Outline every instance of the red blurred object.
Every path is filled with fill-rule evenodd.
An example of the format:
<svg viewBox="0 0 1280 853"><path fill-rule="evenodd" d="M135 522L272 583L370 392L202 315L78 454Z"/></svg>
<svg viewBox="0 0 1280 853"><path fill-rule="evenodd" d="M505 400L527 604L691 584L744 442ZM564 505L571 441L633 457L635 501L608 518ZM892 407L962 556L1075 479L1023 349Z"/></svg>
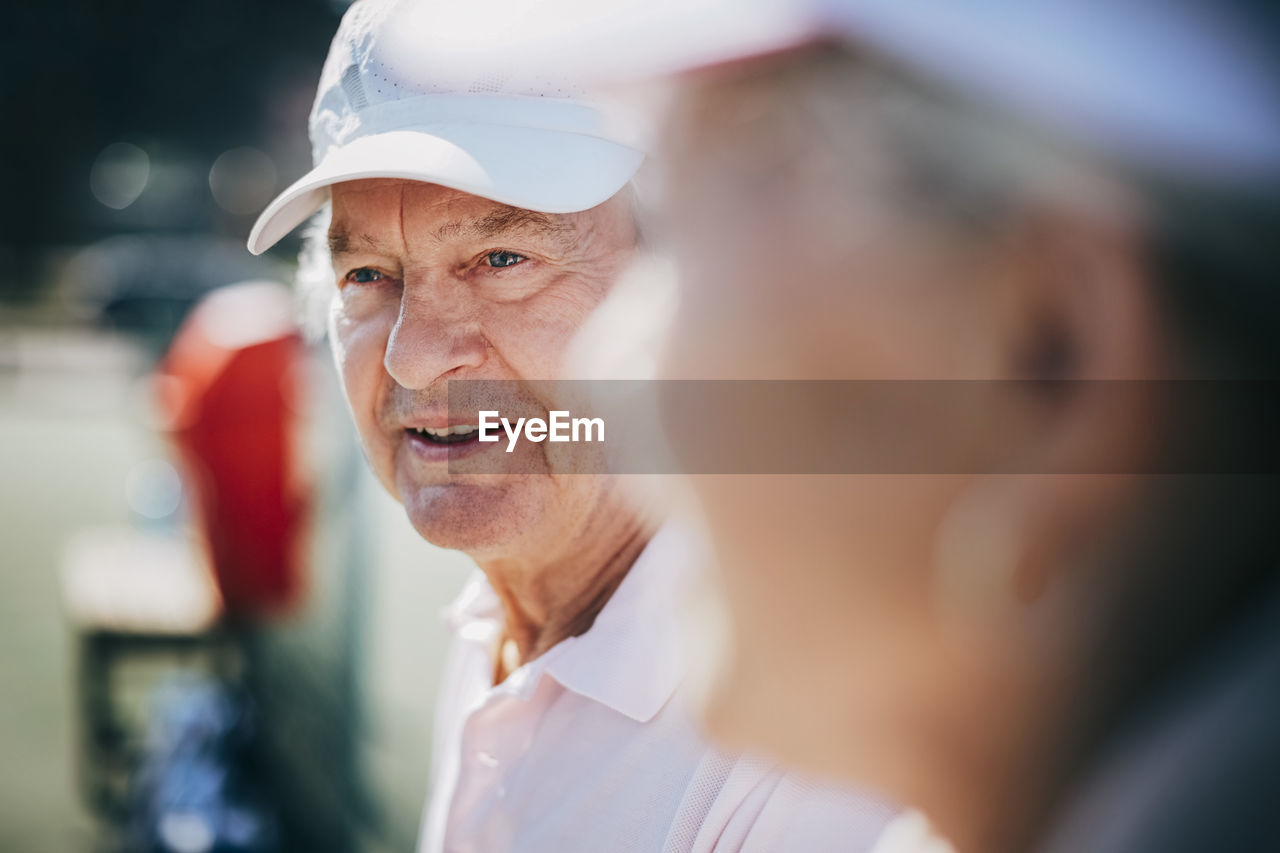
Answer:
<svg viewBox="0 0 1280 853"><path fill-rule="evenodd" d="M194 308L178 332L157 374L157 388L179 452L186 482L195 495L197 522L207 543L213 571L223 600L224 615L232 620L267 616L287 608L300 593L299 545L308 499L296 470L299 437L297 413L306 349L296 329L290 292L280 284L252 282L230 286L211 292Z"/></svg>

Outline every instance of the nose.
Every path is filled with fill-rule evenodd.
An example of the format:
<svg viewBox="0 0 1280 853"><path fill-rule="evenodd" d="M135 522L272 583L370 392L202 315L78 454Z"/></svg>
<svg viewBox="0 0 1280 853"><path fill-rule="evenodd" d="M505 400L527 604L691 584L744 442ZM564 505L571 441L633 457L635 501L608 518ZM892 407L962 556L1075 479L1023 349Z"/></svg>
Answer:
<svg viewBox="0 0 1280 853"><path fill-rule="evenodd" d="M459 287L457 282L442 282L437 286L413 286L406 282L397 319L388 338L384 359L385 370L398 384L409 390L426 389L438 380L461 368L481 366L486 358L488 345L481 329L477 311L462 294L448 292Z"/></svg>

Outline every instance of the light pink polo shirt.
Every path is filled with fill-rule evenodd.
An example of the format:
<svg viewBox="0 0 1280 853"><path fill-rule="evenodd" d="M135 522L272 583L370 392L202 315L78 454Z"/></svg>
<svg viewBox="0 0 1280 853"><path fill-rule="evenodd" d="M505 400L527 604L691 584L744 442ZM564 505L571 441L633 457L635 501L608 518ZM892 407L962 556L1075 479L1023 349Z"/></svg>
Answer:
<svg viewBox="0 0 1280 853"><path fill-rule="evenodd" d="M687 538L668 525L648 545L587 633L567 639L515 671L499 686L490 685L493 649L501 618L497 597L478 571L446 614L455 635L440 689L435 728L432 793L423 826L419 852L530 853L687 853L709 851L870 851L896 809L869 795L803 779L760 759L725 753L703 741L686 711L679 688L685 665L673 604L680 585L696 567Z"/></svg>

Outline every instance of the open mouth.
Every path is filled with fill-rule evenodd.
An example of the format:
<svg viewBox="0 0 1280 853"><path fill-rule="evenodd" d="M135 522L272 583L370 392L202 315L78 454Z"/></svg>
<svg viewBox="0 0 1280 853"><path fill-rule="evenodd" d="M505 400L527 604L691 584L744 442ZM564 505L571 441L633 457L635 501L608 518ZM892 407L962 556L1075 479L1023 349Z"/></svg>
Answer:
<svg viewBox="0 0 1280 853"><path fill-rule="evenodd" d="M406 432L412 436L432 445L455 445L477 440L479 436L479 425L456 425L438 429L426 428L407 428Z"/></svg>

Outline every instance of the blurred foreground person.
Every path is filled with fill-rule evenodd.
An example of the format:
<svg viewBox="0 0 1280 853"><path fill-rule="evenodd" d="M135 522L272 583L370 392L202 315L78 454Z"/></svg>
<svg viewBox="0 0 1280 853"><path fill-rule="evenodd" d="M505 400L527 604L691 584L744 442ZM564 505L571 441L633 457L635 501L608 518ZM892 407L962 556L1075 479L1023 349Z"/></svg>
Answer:
<svg viewBox="0 0 1280 853"><path fill-rule="evenodd" d="M959 407L923 397L885 417L816 395L769 418L779 456L856 441L871 449L863 476L692 477L722 565L728 641L705 710L710 729L728 744L765 748L795 765L873 784L922 809L961 853L1262 850L1280 839L1280 513L1274 447L1280 415L1280 241L1280 94L1276 72L1276 13L1263 3L1155 2L652 2L623 6L544 36L603 75L676 74L661 154L667 172L662 222L682 274L682 302L666 360L673 379L878 380L909 391L945 380ZM677 450L710 427L675 407L666 418ZM898 851L934 844L907 825L884 841ZM902 446L953 464L919 471ZM734 432L755 426L726 416L714 428Z"/></svg>
<svg viewBox="0 0 1280 853"><path fill-rule="evenodd" d="M655 70L678 69L661 153L667 170L663 222L681 271L682 303L666 361L672 378L899 380L983 380L964 386L989 395L980 412L1000 437L991 462L935 474L804 477L693 477L722 568L729 640L705 713L712 732L728 744L763 748L797 766L880 786L922 810L961 853L1263 850L1280 840L1280 505L1273 461L1279 398L1271 384L1256 386L1252 413L1223 435L1218 407L1184 407L1176 424L1142 394L1215 394L1221 381L1280 377L1280 241L1276 240L1280 142L1273 13L1235 3L848 3L808 16L798 2L771 42L745 9L722 9L726 28L652 58ZM829 399L778 414L780 444L837 447L849 440L983 445L955 422L901 409L889 423L846 416ZM1245 462L1216 475L1176 448L1173 433L1212 454L1228 442ZM690 20L713 20L712 3L690 3ZM673 413L672 434L704 428ZM664 31L691 33L674 18Z"/></svg>
<svg viewBox="0 0 1280 853"><path fill-rule="evenodd" d="M326 204L330 210L326 250L314 242L304 255L321 261L320 286L329 304L329 340L369 465L424 539L473 556L480 569L449 612L455 639L436 711L432 792L421 841L423 851L694 851L868 849L893 811L885 803L783 774L773 764L712 749L697 734L679 689L685 667L672 610L676 587L696 562L680 532L657 526L626 501L613 477L566 474L555 466L554 445L526 441L508 457L503 443L480 443L476 412L450 407L451 380L543 380L561 377L566 346L637 250L629 183L644 155L576 90L506 68L474 68L423 52L417 39L450 13L447 4L359 2L348 12L330 50L309 124L317 167L273 201L253 230L249 248L260 253ZM567 403L537 396L493 399L486 406L507 413L514 406L545 417Z"/></svg>

